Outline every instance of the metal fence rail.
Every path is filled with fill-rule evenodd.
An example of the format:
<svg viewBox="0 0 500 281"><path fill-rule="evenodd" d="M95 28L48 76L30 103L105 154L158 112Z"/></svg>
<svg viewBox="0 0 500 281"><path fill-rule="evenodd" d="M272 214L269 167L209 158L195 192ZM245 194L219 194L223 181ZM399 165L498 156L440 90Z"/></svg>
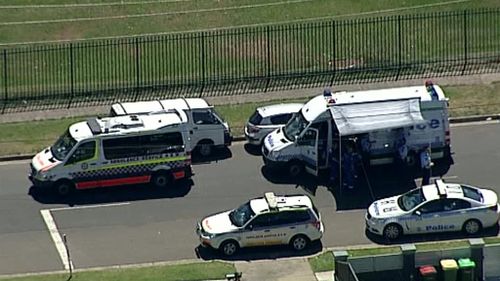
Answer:
<svg viewBox="0 0 500 281"><path fill-rule="evenodd" d="M337 84L394 80L432 76L495 72L500 71L500 8L366 18L353 20L336 20L179 34L20 47L0 50L0 112L4 113L34 110L77 107L83 105L103 105L118 101L129 101L161 98L226 95L302 87L330 86Z"/></svg>

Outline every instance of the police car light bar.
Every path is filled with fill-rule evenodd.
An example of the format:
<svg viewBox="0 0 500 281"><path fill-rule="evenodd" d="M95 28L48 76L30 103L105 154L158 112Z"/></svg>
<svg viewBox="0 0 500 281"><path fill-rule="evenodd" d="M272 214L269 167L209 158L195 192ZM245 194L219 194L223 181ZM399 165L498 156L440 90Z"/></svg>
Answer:
<svg viewBox="0 0 500 281"><path fill-rule="evenodd" d="M446 196L447 193L446 188L446 184L440 179L436 179L435 182L435 184L438 190L438 195L441 196Z"/></svg>
<svg viewBox="0 0 500 281"><path fill-rule="evenodd" d="M266 192L264 195L266 201L270 209L276 209L277 207L277 199L274 193L272 192Z"/></svg>

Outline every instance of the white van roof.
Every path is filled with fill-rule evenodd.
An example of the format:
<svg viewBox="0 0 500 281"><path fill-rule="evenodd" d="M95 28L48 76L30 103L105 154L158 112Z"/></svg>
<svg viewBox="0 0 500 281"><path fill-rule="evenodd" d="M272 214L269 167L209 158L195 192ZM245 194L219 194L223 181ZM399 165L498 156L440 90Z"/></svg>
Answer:
<svg viewBox="0 0 500 281"><path fill-rule="evenodd" d="M116 115L145 114L153 112L159 112L172 109L186 110L190 108L193 109L203 109L211 107L208 102L201 98L180 98L176 99L172 99L149 101L128 102L122 103L116 103L111 106L112 109Z"/></svg>
<svg viewBox="0 0 500 281"><path fill-rule="evenodd" d="M77 141L89 138L95 135L117 135L143 131L157 130L168 126L181 125L188 121L185 113L181 111L177 112L169 112L160 114L148 115L127 115L115 117L97 118L91 118L86 121L79 122L74 124L69 127L69 131L72 137Z"/></svg>
<svg viewBox="0 0 500 281"><path fill-rule="evenodd" d="M409 87L404 87L362 91L344 92L336 92L332 94L332 99L336 102L331 105L336 105L358 103L389 100L401 100L406 99L419 98L421 102L431 101L432 99L425 86L413 86ZM325 96L321 95L315 97L305 104L302 110L302 113L308 122L315 119L327 109L329 105ZM446 100L444 93L438 85L433 86L438 96L438 100Z"/></svg>

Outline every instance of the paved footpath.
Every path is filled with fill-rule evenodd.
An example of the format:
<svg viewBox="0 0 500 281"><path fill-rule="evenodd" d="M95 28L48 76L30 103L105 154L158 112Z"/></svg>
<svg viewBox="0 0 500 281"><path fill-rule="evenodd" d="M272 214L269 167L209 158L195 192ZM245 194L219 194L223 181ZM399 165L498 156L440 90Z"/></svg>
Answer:
<svg viewBox="0 0 500 281"><path fill-rule="evenodd" d="M239 95L210 97L205 97L212 105L234 104L252 102L289 99L294 98L313 97L323 92L324 87L318 87L314 88L309 88L255 93ZM110 108L108 104L107 106L98 106L63 109L40 111L33 111L13 113L0 115L0 123L30 121L37 120L61 118L62 117L71 117L108 114ZM485 74L465 76L456 76L432 78L435 84L446 86L455 85L489 84L500 81L500 73L494 73L492 74ZM332 91L349 91L375 89L420 85L424 85L425 78L414 79L373 83L366 83L334 86Z"/></svg>

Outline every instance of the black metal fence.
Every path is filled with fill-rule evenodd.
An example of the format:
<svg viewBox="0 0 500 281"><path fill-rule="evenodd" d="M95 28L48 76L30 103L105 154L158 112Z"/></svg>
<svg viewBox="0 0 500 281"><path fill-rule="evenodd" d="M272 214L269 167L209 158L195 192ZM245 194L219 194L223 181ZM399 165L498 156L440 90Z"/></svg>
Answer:
<svg viewBox="0 0 500 281"><path fill-rule="evenodd" d="M129 101L162 98L226 95L232 95L260 91L352 83L395 80L420 77L495 72L500 71L500 8L366 18L353 20L334 20L270 26L264 26L167 35L19 47L0 50L0 111L4 113L22 111L108 104L117 101Z"/></svg>

